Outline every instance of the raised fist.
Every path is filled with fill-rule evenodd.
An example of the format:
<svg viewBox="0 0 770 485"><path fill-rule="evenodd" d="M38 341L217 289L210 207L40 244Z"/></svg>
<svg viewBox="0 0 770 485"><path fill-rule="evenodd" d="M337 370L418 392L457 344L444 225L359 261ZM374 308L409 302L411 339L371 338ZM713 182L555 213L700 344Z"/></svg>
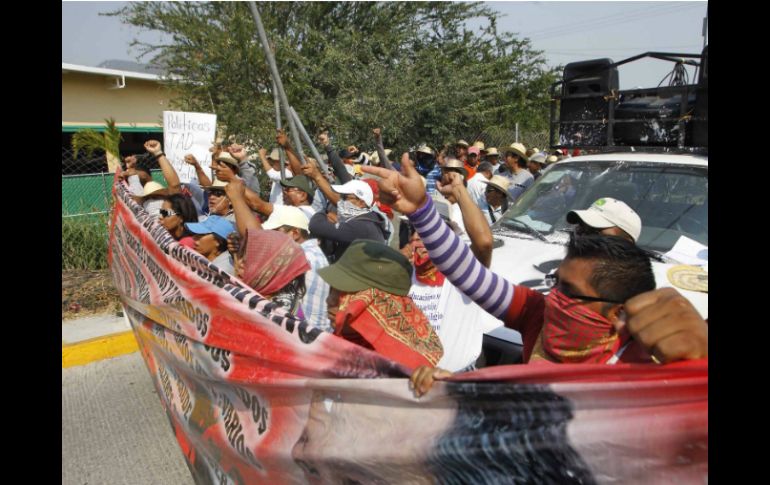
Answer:
<svg viewBox="0 0 770 485"><path fill-rule="evenodd" d="M240 161L242 161L248 157L247 153L243 146L239 144L233 144L228 147L227 150L232 156Z"/></svg>
<svg viewBox="0 0 770 485"><path fill-rule="evenodd" d="M149 140L143 144L146 151L155 156L163 151L162 150L160 142L156 140Z"/></svg>
<svg viewBox="0 0 770 485"><path fill-rule="evenodd" d="M277 130L276 142L282 147L287 148L290 146L289 140L284 130Z"/></svg>

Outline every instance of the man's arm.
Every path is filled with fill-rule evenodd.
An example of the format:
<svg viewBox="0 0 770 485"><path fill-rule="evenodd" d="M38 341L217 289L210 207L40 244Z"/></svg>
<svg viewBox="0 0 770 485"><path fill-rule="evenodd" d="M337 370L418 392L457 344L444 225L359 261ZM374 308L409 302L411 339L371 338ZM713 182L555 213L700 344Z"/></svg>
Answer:
<svg viewBox="0 0 770 485"><path fill-rule="evenodd" d="M471 250L479 261L488 269L491 264L493 244L493 237L489 225L480 210L473 201L469 193L462 183L462 175L455 172L449 172L447 176L450 177L450 182L447 186L437 181L437 187L440 192L445 195L453 195L457 201L462 213L465 230L471 241Z"/></svg>
<svg viewBox="0 0 770 485"><path fill-rule="evenodd" d="M331 145L328 136L323 132L318 138L321 145L325 148L329 162L331 165L335 174L339 179L341 184L343 184L353 179L353 178L345 168L345 164L339 156L335 149Z"/></svg>
<svg viewBox="0 0 770 485"><path fill-rule="evenodd" d="M276 138L277 143L283 148L289 163L289 167L294 175L302 173L302 164L292 146L286 133L282 130L278 130Z"/></svg>
<svg viewBox="0 0 770 485"><path fill-rule="evenodd" d="M242 145L234 144L228 147L227 149L230 154L239 161L239 175L243 180L246 186L255 191L259 192L261 188L259 180L256 174L256 168L248 161L248 154Z"/></svg>
<svg viewBox="0 0 770 485"><path fill-rule="evenodd" d="M258 155L264 171L267 173L268 171L272 170L272 166L270 164L267 159L267 150L264 148L259 148L258 151Z"/></svg>
<svg viewBox="0 0 770 485"><path fill-rule="evenodd" d="M381 164L386 168L393 171L393 167L386 154L384 148L382 140L381 132L381 128L374 128L373 133L375 140L376 148Z"/></svg>
<svg viewBox="0 0 770 485"><path fill-rule="evenodd" d="M378 181L381 200L401 213L406 214L421 237L435 266L461 291L492 315L504 321L514 296L514 285L487 269L475 258L470 250L441 218L435 208L431 198L427 196L422 182L411 161L407 159L402 161L402 174L377 167L363 167L362 171L382 177Z"/></svg>
<svg viewBox="0 0 770 485"><path fill-rule="evenodd" d="M262 230L261 224L251 211L246 202L246 187L244 181L236 178L226 185L225 191L232 205L236 221L237 230L241 237L245 240L248 229Z"/></svg>
<svg viewBox="0 0 770 485"><path fill-rule="evenodd" d="M274 209L274 204L273 204L262 199L259 194L246 187L244 197L246 203L248 207L257 212L267 217L271 215Z"/></svg>
<svg viewBox="0 0 770 485"><path fill-rule="evenodd" d="M199 163L195 157L191 154L186 154L184 158L184 162L194 167L199 184L203 186L211 186L212 182Z"/></svg>
<svg viewBox="0 0 770 485"><path fill-rule="evenodd" d="M310 220L309 225L309 231L312 237L321 238L343 243L350 243L357 239L362 239L362 232L357 230L354 223L345 223L338 226L327 218L327 214L318 211Z"/></svg>
<svg viewBox="0 0 770 485"><path fill-rule="evenodd" d="M328 201L335 205L341 198L340 194L336 193L331 187L330 183L328 181L319 170L316 162L312 159L308 159L308 163L302 167L302 173L312 180L317 185Z"/></svg>
<svg viewBox="0 0 770 485"><path fill-rule="evenodd" d="M157 159L163 175L168 187L168 193L171 194L179 193L181 190L181 184L177 173L162 151L161 144L156 140L149 140L144 144L144 148Z"/></svg>

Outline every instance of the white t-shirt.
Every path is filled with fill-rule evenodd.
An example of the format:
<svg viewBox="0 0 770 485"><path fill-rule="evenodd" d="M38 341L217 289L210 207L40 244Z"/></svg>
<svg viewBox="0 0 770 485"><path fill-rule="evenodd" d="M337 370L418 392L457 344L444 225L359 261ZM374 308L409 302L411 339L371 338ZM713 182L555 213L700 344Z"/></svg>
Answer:
<svg viewBox="0 0 770 485"><path fill-rule="evenodd" d="M444 353L437 366L452 372L461 370L476 362L481 352L484 329L501 325L500 321L488 313L466 296L446 279L442 286L431 286L418 282L413 274L409 296L427 317L443 345Z"/></svg>
<svg viewBox="0 0 770 485"><path fill-rule="evenodd" d="M487 181L487 178L481 173L477 173L467 182L467 189L471 198L474 202L482 211L486 210L487 204L485 196L485 191L488 185L481 181Z"/></svg>
<svg viewBox="0 0 770 485"><path fill-rule="evenodd" d="M461 231L457 234L463 238L467 238L467 232L464 225L462 212L459 203L455 203L453 204L449 204L450 212L450 218L453 222L457 224L460 230Z"/></svg>
<svg viewBox="0 0 770 485"><path fill-rule="evenodd" d="M268 177L272 182L271 191L269 197L269 202L275 205L283 205L282 188L280 184L281 177L280 176L280 172L271 168L266 173ZM293 176L292 172L286 167L284 171L285 178L289 179Z"/></svg>
<svg viewBox="0 0 770 485"><path fill-rule="evenodd" d="M300 206L295 206L299 209L308 217L308 220L312 218L315 213L317 212L312 206L308 205L304 205Z"/></svg>

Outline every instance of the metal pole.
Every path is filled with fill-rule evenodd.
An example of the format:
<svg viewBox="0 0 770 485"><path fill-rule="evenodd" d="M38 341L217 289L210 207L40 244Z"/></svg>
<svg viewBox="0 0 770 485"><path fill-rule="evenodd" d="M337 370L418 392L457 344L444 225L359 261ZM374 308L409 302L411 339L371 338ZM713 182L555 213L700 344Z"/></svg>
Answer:
<svg viewBox="0 0 770 485"><path fill-rule="evenodd" d="M707 11L706 16L703 21L703 29L702 34L704 39L703 40L703 48L705 48L707 44L708 23L708 4L707 7Z"/></svg>
<svg viewBox="0 0 770 485"><path fill-rule="evenodd" d="M294 119L295 124L300 134L304 139L314 158L316 159L324 174L328 173L326 164L324 163L311 138L308 134L303 125L299 117L294 108L290 106L289 110L292 115Z"/></svg>
<svg viewBox="0 0 770 485"><path fill-rule="evenodd" d="M515 125L515 142L518 143L519 141L519 125L517 122Z"/></svg>
<svg viewBox="0 0 770 485"><path fill-rule="evenodd" d="M287 119L293 140L296 146L298 156L302 165L306 164L303 153L302 155L301 144L299 138L293 126L292 119L289 109L289 104L277 68L274 57L270 49L264 28L258 11L254 1L249 1L249 7L254 18L257 28L261 44L264 50L273 81L277 86L284 115Z"/></svg>
<svg viewBox="0 0 770 485"><path fill-rule="evenodd" d="M306 161L303 154L301 141L299 135L299 130L296 123L294 118L291 114L291 106L289 106L288 117L288 123L295 148L296 153L300 160L301 165L305 165Z"/></svg>
<svg viewBox="0 0 770 485"><path fill-rule="evenodd" d="M274 102L276 114L276 130L280 130L281 126L280 103L277 88L275 82L271 77L273 92ZM279 147L280 178L283 182L285 179L285 165L286 159L284 151L282 147Z"/></svg>

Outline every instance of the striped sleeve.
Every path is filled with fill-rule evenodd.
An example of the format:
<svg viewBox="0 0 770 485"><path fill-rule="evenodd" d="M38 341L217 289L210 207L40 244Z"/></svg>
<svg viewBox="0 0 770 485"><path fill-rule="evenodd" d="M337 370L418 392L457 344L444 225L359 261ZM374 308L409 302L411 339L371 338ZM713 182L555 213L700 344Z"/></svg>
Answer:
<svg viewBox="0 0 770 485"><path fill-rule="evenodd" d="M474 256L468 246L461 241L441 218L434 206L432 199L429 197L427 203L412 214L408 216L424 243L434 264L455 286L485 310L499 319L503 319L514 298L514 285L484 267Z"/></svg>

